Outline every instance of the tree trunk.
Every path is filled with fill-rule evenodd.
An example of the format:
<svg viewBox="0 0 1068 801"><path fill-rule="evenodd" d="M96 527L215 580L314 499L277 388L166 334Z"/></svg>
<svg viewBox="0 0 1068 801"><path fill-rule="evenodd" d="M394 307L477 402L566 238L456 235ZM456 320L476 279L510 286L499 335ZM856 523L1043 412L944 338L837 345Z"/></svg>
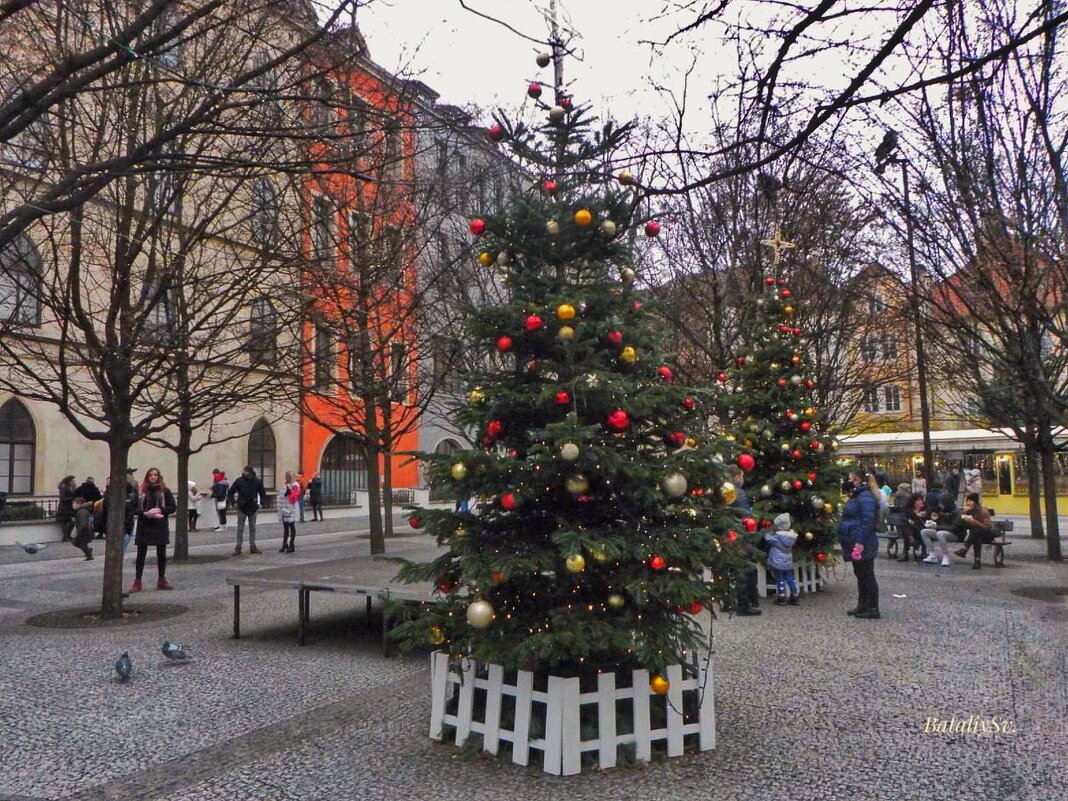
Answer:
<svg viewBox="0 0 1068 801"><path fill-rule="evenodd" d="M1031 528L1031 537L1035 539L1045 539L1041 498L1043 493L1040 469L1040 454L1034 444L1027 444L1025 448L1029 501L1029 512Z"/></svg>
<svg viewBox="0 0 1068 801"><path fill-rule="evenodd" d="M1048 428L1043 437L1042 448L1042 470L1043 474L1046 518L1047 550L1047 558L1052 561L1061 561L1062 557L1059 534L1057 503L1057 493L1054 450L1051 436L1047 436Z"/></svg>
<svg viewBox="0 0 1068 801"><path fill-rule="evenodd" d="M392 468L392 426L390 402L387 397L383 405L383 426L382 430L383 452L383 523L384 537L387 538L393 535L393 501Z"/></svg>
<svg viewBox="0 0 1068 801"><path fill-rule="evenodd" d="M380 473L377 450L365 444L364 449L365 458L368 468L368 495L370 538L370 553L379 554L385 552L385 540L382 525L382 501L380 485Z"/></svg>
<svg viewBox="0 0 1068 801"><path fill-rule="evenodd" d="M191 438L191 432L181 431L179 438L179 442L175 449L177 464L176 488L174 492L177 507L174 523L174 532L175 538L173 556L174 561L188 561L189 555L188 514L189 505L188 484L190 453L189 442Z"/></svg>
<svg viewBox="0 0 1068 801"><path fill-rule="evenodd" d="M123 579L123 557L122 542L125 531L127 483L126 471L128 466L129 446L112 440L109 447L110 481L106 489L107 517L101 611L104 618L121 618L123 611L122 605Z"/></svg>

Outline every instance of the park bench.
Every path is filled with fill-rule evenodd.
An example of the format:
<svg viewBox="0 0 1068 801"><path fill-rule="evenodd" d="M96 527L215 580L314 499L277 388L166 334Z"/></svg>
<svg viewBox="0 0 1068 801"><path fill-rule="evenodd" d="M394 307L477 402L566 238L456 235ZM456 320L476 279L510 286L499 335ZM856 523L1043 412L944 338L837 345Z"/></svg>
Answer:
<svg viewBox="0 0 1068 801"><path fill-rule="evenodd" d="M891 512L886 521L885 531L877 532L879 539L886 542L888 559L896 559L899 553L900 541L904 539L905 516ZM1015 524L1009 520L993 521L992 529L995 534L995 539L982 545L992 549L994 566L999 568L1004 567L1004 549L1013 543L1007 540L1006 533L1013 530ZM993 516L994 510L988 510Z"/></svg>

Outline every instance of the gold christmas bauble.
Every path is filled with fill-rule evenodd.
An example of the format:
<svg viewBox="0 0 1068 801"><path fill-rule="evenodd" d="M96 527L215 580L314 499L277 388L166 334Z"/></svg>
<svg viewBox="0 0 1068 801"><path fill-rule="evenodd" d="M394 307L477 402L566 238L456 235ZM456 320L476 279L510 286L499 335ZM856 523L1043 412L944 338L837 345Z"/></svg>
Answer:
<svg viewBox="0 0 1068 801"><path fill-rule="evenodd" d="M572 554L567 557L565 563L568 571L574 573L579 573L583 571L585 567L585 558L580 554Z"/></svg>
<svg viewBox="0 0 1068 801"><path fill-rule="evenodd" d="M727 441L735 441L736 437L732 434L728 434L724 436Z"/></svg>
<svg viewBox="0 0 1068 801"><path fill-rule="evenodd" d="M569 477L566 481L566 488L569 493L573 495L580 495L586 493L589 489L589 481L583 474L579 474Z"/></svg>
<svg viewBox="0 0 1068 801"><path fill-rule="evenodd" d="M617 227L615 222L609 219L604 219L601 224L601 231L607 236L614 237L616 233Z"/></svg>
<svg viewBox="0 0 1068 801"><path fill-rule="evenodd" d="M622 185L629 185L634 183L634 177L630 171L623 169L617 175L617 180Z"/></svg>
<svg viewBox="0 0 1068 801"><path fill-rule="evenodd" d="M621 595L617 593L612 593L607 597L606 602L609 609L615 611L622 610L625 606L625 598Z"/></svg>
<svg viewBox="0 0 1068 801"><path fill-rule="evenodd" d="M491 604L484 600L476 600L469 605L466 611L466 620L473 628L482 629L488 627L494 618L494 610Z"/></svg>
<svg viewBox="0 0 1068 801"><path fill-rule="evenodd" d="M492 265L494 261L494 257L490 252L486 251L482 251L478 256L478 260L480 264L484 267L488 267Z"/></svg>
<svg viewBox="0 0 1068 801"><path fill-rule="evenodd" d="M833 505L829 503L824 503L823 510L825 514L829 514L833 513L834 509Z"/></svg>
<svg viewBox="0 0 1068 801"><path fill-rule="evenodd" d="M608 555L602 548L594 547L589 549L592 557L599 563L605 563L608 559Z"/></svg>
<svg viewBox="0 0 1068 801"><path fill-rule="evenodd" d="M788 492L792 486L790 481L787 480L780 483L780 488L782 492Z"/></svg>
<svg viewBox="0 0 1068 801"><path fill-rule="evenodd" d="M636 360L636 351L634 347L630 346L625 346L622 350L619 357L620 361L629 364L633 364Z"/></svg>
<svg viewBox="0 0 1068 801"><path fill-rule="evenodd" d="M810 417L814 416L816 410L812 407L806 407L803 412L805 416Z"/></svg>
<svg viewBox="0 0 1068 801"><path fill-rule="evenodd" d="M574 443L568 442L561 446L560 453L561 458L565 461L570 462L577 460L580 454L580 448Z"/></svg>
<svg viewBox="0 0 1068 801"><path fill-rule="evenodd" d="M564 118L566 114L566 110L562 107L554 104L549 111L549 117L552 122L557 123L561 122Z"/></svg>
<svg viewBox="0 0 1068 801"><path fill-rule="evenodd" d="M557 317L559 320L564 321L572 320L576 315L576 309L572 304L564 303L559 305L556 311Z"/></svg>
<svg viewBox="0 0 1068 801"><path fill-rule="evenodd" d="M729 482L725 482L720 487L720 493L724 501L729 505L734 503L738 496L737 489L733 483Z"/></svg>
<svg viewBox="0 0 1068 801"><path fill-rule="evenodd" d="M445 638L443 630L437 626L432 627L428 636L429 642L434 645L439 645L445 642Z"/></svg>
<svg viewBox="0 0 1068 801"><path fill-rule="evenodd" d="M546 229L547 233L551 236L555 236L559 233L560 229L559 224L556 220L549 220L546 224Z"/></svg>
<svg viewBox="0 0 1068 801"><path fill-rule="evenodd" d="M814 533L810 531L806 531L808 532L805 532L804 537L806 541L812 541L814 538Z"/></svg>
<svg viewBox="0 0 1068 801"><path fill-rule="evenodd" d="M573 327L564 325L558 330L558 338L564 341L570 341L574 338L575 330Z"/></svg>
<svg viewBox="0 0 1068 801"><path fill-rule="evenodd" d="M770 369L774 370L778 370L781 366L778 362L774 361L770 363Z"/></svg>
<svg viewBox="0 0 1068 801"><path fill-rule="evenodd" d="M673 472L668 474L661 479L661 487L668 497L675 498L680 498L684 496L687 490L688 485L685 476L679 472Z"/></svg>
<svg viewBox="0 0 1068 801"><path fill-rule="evenodd" d="M459 525L456 529L453 536L457 539L463 539L466 535L466 531L464 525Z"/></svg>
<svg viewBox="0 0 1068 801"><path fill-rule="evenodd" d="M669 681L661 675L654 675L650 681L650 688L652 692L658 695L665 695L669 691L670 685Z"/></svg>
<svg viewBox="0 0 1068 801"><path fill-rule="evenodd" d="M790 443L786 442L784 442L780 444L780 449L784 452L788 451L792 448L791 447Z"/></svg>
<svg viewBox="0 0 1068 801"><path fill-rule="evenodd" d="M696 448L698 443L697 439L691 436L692 437L687 437L685 441L685 445L690 448Z"/></svg>
<svg viewBox="0 0 1068 801"><path fill-rule="evenodd" d="M588 226L592 221L592 215L590 211L586 209L580 209L575 212L573 219L576 224L582 227Z"/></svg>
<svg viewBox="0 0 1068 801"><path fill-rule="evenodd" d="M794 308L790 305L786 305L783 309L784 314L788 315L788 316L793 314L794 312Z"/></svg>
<svg viewBox="0 0 1068 801"><path fill-rule="evenodd" d="M467 475L468 471L466 465L460 461L451 465L450 474L453 479L458 481L464 479Z"/></svg>
<svg viewBox="0 0 1068 801"><path fill-rule="evenodd" d="M636 279L636 273L632 268L626 267L621 270L621 280L628 285L632 284Z"/></svg>
<svg viewBox="0 0 1068 801"><path fill-rule="evenodd" d="M536 55L536 62L538 66L543 68L549 65L551 61L551 55L547 52L541 52Z"/></svg>
<svg viewBox="0 0 1068 801"><path fill-rule="evenodd" d="M471 406L480 406L485 400L485 392L479 387L474 387L468 394L468 400Z"/></svg>

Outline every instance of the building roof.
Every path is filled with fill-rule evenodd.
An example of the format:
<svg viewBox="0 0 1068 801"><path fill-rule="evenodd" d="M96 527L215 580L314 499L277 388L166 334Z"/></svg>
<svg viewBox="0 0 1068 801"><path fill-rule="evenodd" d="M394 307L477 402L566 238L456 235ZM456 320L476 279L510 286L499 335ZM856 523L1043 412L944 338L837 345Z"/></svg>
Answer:
<svg viewBox="0 0 1068 801"><path fill-rule="evenodd" d="M962 429L956 430L930 431L933 450L999 449L997 448L1014 449L1018 446L1010 429ZM923 435L920 431L873 433L840 436L841 451L847 454L856 453L882 453L888 451L922 450ZM1068 439L1068 430L1059 427L1054 429L1053 434L1056 439Z"/></svg>

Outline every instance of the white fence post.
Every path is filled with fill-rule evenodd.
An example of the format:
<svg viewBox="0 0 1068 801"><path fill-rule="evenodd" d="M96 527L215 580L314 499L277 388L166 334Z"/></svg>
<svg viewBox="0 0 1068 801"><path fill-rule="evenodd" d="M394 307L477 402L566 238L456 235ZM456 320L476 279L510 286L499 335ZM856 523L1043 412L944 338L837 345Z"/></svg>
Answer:
<svg viewBox="0 0 1068 801"><path fill-rule="evenodd" d="M488 679L486 691L486 698L483 749L488 752L494 754L498 752L503 679L503 668L496 664L490 664L488 668Z"/></svg>
<svg viewBox="0 0 1068 801"><path fill-rule="evenodd" d="M598 717L599 763L601 769L616 767L617 761L616 710L617 703L615 674L608 672L598 674L598 691L597 695Z"/></svg>
<svg viewBox="0 0 1068 801"><path fill-rule="evenodd" d="M646 762L651 761L650 718L650 691L648 670L634 670L632 687L633 693L634 729L636 756L637 761Z"/></svg>
<svg viewBox="0 0 1068 801"><path fill-rule="evenodd" d="M443 739L443 725L449 685L448 680L449 660L447 654L441 651L436 651L431 654L432 690L430 738L440 741Z"/></svg>
<svg viewBox="0 0 1068 801"><path fill-rule="evenodd" d="M699 747L701 751L713 750L716 746L715 715L714 686L714 677L712 661L710 657L698 658L699 667L698 671L699 731Z"/></svg>
<svg viewBox="0 0 1068 801"><path fill-rule="evenodd" d="M459 746L463 746L471 730L474 691L475 669L475 660L464 658L462 662L462 683L460 684L455 743Z"/></svg>
<svg viewBox="0 0 1068 801"><path fill-rule="evenodd" d="M513 763L525 766L529 764L529 732L532 703L533 681L533 673L529 671L517 671L514 722Z"/></svg>
<svg viewBox="0 0 1068 801"><path fill-rule="evenodd" d="M667 752L669 757L679 756L683 755L683 717L682 713L683 705L683 687L682 666L677 664L667 666L667 677L669 685L666 701L667 711L666 723L667 731Z"/></svg>

